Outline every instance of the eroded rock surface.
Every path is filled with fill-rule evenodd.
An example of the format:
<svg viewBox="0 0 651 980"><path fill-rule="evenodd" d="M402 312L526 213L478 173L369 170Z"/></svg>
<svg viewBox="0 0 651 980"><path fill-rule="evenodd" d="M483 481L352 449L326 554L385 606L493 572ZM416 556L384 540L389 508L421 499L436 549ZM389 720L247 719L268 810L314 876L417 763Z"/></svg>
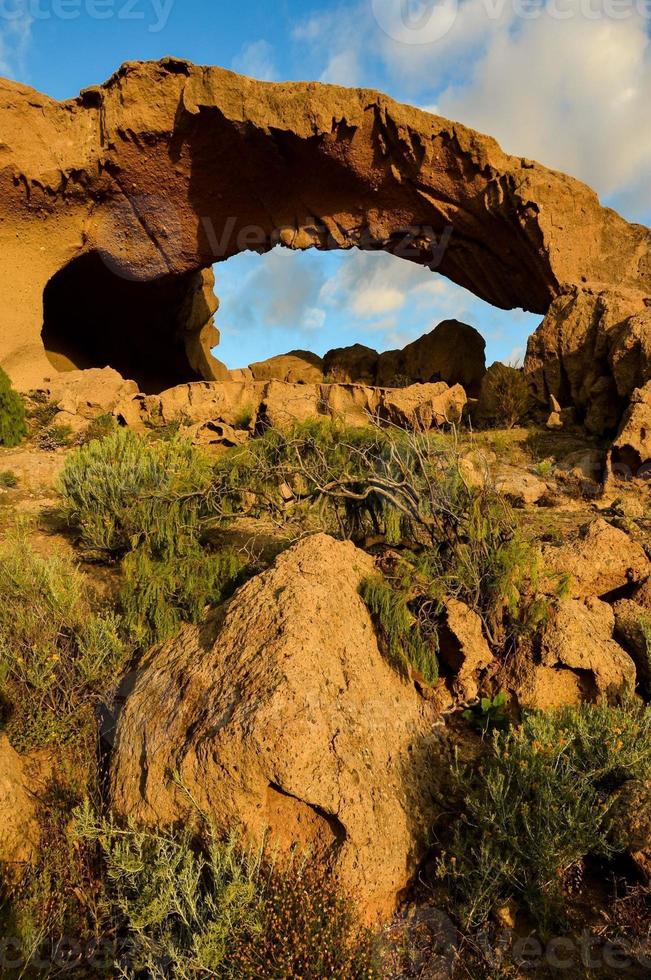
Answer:
<svg viewBox="0 0 651 980"><path fill-rule="evenodd" d="M588 186L527 159L506 155L492 138L370 91L309 83L266 83L167 57L158 63L125 63L107 82L60 103L12 81L0 81L1 156L0 163L0 297L4 309L0 362L21 389L33 388L53 367L114 367L149 393L198 377L220 378L222 366L209 363L216 305L209 276L213 264L248 248L263 252L280 243L289 247L382 249L434 269L499 307L528 309L548 316L529 352L527 369L545 405L551 391L566 405L566 391L594 430L615 429L632 391L648 381L648 305L651 288L650 232L603 207Z"/></svg>
<svg viewBox="0 0 651 980"><path fill-rule="evenodd" d="M624 532L607 523L603 518L597 518L583 529L579 537L560 546L545 546L542 551L546 570L559 576L567 575L567 590L572 597L578 598L594 596L602 597L626 588L644 583L651 572L651 565L642 546L633 540Z"/></svg>
<svg viewBox="0 0 651 980"><path fill-rule="evenodd" d="M6 736L0 734L0 872L11 879L18 874L21 865L31 860L40 838L40 832L36 812L36 801L30 789L30 782L23 759L11 746Z"/></svg>
<svg viewBox="0 0 651 980"><path fill-rule="evenodd" d="M635 479L651 480L651 381L642 388L634 390L631 403L623 418L620 430L611 449L609 457L609 473L617 478L626 480ZM648 329L651 336L651 321Z"/></svg>
<svg viewBox="0 0 651 980"><path fill-rule="evenodd" d="M222 383L197 382L175 387L156 396L130 395L115 405L113 412L122 422L136 429L147 424L167 424L179 421L194 427L200 424L225 425L230 429L251 431L268 427L285 428L295 423L320 418L331 418L353 425L366 425L376 422L421 430L447 426L460 422L467 400L464 390L458 385L451 388L443 382L426 385L417 384L406 388L393 390L341 384L293 384L286 382L241 380Z"/></svg>
<svg viewBox="0 0 651 980"><path fill-rule="evenodd" d="M380 654L369 614L357 592L361 579L373 572L373 559L351 545L321 534L305 539L278 558L274 566L241 588L224 610L199 627L186 627L177 638L147 653L129 684L129 692L119 721L111 777L113 806L118 813L157 827L191 818L190 795L224 832L240 825L247 835L258 840L268 828L278 844L310 846L321 860L329 861L368 910L382 914L390 912L422 854L436 808L433 799L444 745L425 701L393 671ZM176 770L183 790L171 775Z"/></svg>

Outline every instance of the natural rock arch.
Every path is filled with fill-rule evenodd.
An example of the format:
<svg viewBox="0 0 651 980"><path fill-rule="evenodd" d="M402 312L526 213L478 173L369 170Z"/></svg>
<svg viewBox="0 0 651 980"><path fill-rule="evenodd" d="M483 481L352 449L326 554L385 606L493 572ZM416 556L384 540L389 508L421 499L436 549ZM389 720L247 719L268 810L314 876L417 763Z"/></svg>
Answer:
<svg viewBox="0 0 651 980"><path fill-rule="evenodd" d="M141 363L138 374L154 386L158 377L220 377L220 369L207 352L217 338L211 318L217 306L208 271L213 264L249 247L264 252L279 241L290 248L379 248L430 266L500 308L520 307L549 316L530 348L527 366L541 401L551 392L571 399L595 428L612 428L634 388L648 378L651 280L651 232L602 207L588 186L526 159L505 155L493 139L370 91L308 83L264 84L223 70L166 58L162 63L127 63L103 86L85 90L78 98L61 104L12 82L0 82L2 140L0 151L0 296L4 304L0 361L21 387L30 387L53 369L41 339L44 294L74 295L75 262L88 261L94 276L83 285L87 294L96 283L100 309L111 281L115 296L147 296L140 325L132 313L126 318L136 359L147 353L149 337L159 339L155 370ZM60 314L57 327L45 322L45 342L70 347ZM77 313L73 339L88 352ZM628 322L638 317L633 353Z"/></svg>

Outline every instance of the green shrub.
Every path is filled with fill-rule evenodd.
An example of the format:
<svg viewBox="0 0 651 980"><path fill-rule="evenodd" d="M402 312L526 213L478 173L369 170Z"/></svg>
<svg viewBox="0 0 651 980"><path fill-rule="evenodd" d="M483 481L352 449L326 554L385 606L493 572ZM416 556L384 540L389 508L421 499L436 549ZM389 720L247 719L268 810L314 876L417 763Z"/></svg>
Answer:
<svg viewBox="0 0 651 980"><path fill-rule="evenodd" d="M13 389L9 378L2 368L0 368L0 446L13 447L19 445L27 433L25 405L20 395Z"/></svg>
<svg viewBox="0 0 651 980"><path fill-rule="evenodd" d="M61 556L41 557L20 536L0 546L0 693L9 710L6 725L13 742L22 747L32 747L65 741L73 735L79 718L97 702L103 690L112 683L125 658L117 617L110 612L97 611L98 601L87 586L82 575L70 560Z"/></svg>
<svg viewBox="0 0 651 980"><path fill-rule="evenodd" d="M362 582L360 593L374 619L390 661L399 672L406 674L412 667L428 684L434 684L438 678L438 638L435 618L440 610L440 604L434 595L429 594L430 603L427 607L424 598L428 590L419 590L415 576L405 567L406 574L389 582L383 575L369 577Z"/></svg>
<svg viewBox="0 0 651 980"><path fill-rule="evenodd" d="M177 632L182 622L199 622L207 605L220 603L236 583L245 563L237 552L227 549L215 554L204 553L199 547L186 554L163 560L152 559L144 548L140 548L126 556L123 562L123 581L120 595L125 627L133 642L141 646L148 646L168 638Z"/></svg>
<svg viewBox="0 0 651 980"><path fill-rule="evenodd" d="M4 489L15 489L19 484L19 477L12 471L6 470L4 471L0 471L0 487Z"/></svg>
<svg viewBox="0 0 651 980"><path fill-rule="evenodd" d="M241 849L234 838L225 842L208 829L206 847L200 848L186 831L170 833L137 830L132 826L122 829L107 821L97 821L88 805L77 812L77 834L82 841L98 843L105 861L109 901L115 928L128 938L122 961L121 976L132 978L143 974L155 980L188 980L206 976L243 980L294 977L316 980L324 977L379 978L372 936L356 924L350 902L338 892L335 881L298 859L287 865L275 864L261 853Z"/></svg>
<svg viewBox="0 0 651 980"><path fill-rule="evenodd" d="M71 826L71 812L87 798L90 791L96 792L98 777L96 770L96 733L90 733L86 744L77 744L71 754L70 746L58 747L52 777L39 792L39 818L41 837L34 863L24 868L21 875L3 888L0 878L0 927L4 936L15 937L16 950L25 962L25 970L17 969L15 975L29 978L53 975L57 972L75 971L76 953L70 946L70 937L92 952L106 927L107 946L111 940L104 914L102 898L104 890L103 871L94 843L80 840ZM105 971L95 962L92 976L114 976L110 963ZM43 961L58 965L48 970Z"/></svg>
<svg viewBox="0 0 651 980"><path fill-rule="evenodd" d="M34 427L38 430L48 427L60 410L57 404L49 400L48 396L43 392L32 392L29 397L29 408L27 412L27 417Z"/></svg>
<svg viewBox="0 0 651 980"><path fill-rule="evenodd" d="M586 706L527 716L520 728L494 734L490 753L475 767L455 769L456 789L465 807L448 838L441 841L440 873L447 881L455 912L465 929L479 928L495 910L512 898L545 930L563 924L565 905L564 886L570 874L589 854L608 859L614 853L609 838L609 797L629 778L648 779L651 774L651 708L632 703L621 707Z"/></svg>
<svg viewBox="0 0 651 980"><path fill-rule="evenodd" d="M248 430L250 427L255 415L255 411L253 407L249 405L245 405L237 412L234 419L234 427L237 429Z"/></svg>
<svg viewBox="0 0 651 980"><path fill-rule="evenodd" d="M212 468L209 458L187 440L178 437L154 442L127 429L120 429L105 438L77 449L67 460L60 478L60 489L71 521L78 526L83 546L89 550L104 555L121 555L143 545L154 559L164 559L183 551L184 543L198 540L206 510L206 495L210 487Z"/></svg>
<svg viewBox="0 0 651 980"><path fill-rule="evenodd" d="M488 369L482 381L479 400L478 414L482 422L497 427L513 428L523 418L530 406L530 392L526 378L522 370L497 362Z"/></svg>
<svg viewBox="0 0 651 980"><path fill-rule="evenodd" d="M337 531L348 537L359 537L370 531L381 529L384 504L381 496L366 487L368 477L390 467L392 438L377 427L352 427L336 421L321 419L300 423L287 430L268 429L264 435L226 453L216 464L214 490L216 509L225 515L249 508L252 495L259 514L272 513L274 517L302 523L313 518L325 530ZM286 488L292 488L294 498L289 509L286 500ZM355 494L363 494L363 499L356 499Z"/></svg>
<svg viewBox="0 0 651 980"><path fill-rule="evenodd" d="M84 444L103 439L113 434L118 428L118 423L115 417L107 412L98 416L92 420L86 430L82 434L81 441Z"/></svg>

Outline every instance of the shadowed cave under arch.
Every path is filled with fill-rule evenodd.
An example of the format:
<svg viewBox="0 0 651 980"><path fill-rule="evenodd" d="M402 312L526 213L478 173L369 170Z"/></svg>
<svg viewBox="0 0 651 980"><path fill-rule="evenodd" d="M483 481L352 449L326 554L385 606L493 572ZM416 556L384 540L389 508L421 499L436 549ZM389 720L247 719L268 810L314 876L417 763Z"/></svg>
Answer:
<svg viewBox="0 0 651 980"><path fill-rule="evenodd" d="M58 371L112 366L124 377L137 382L141 391L154 394L184 382L202 380L202 376L191 365L186 352L184 325L188 317L188 296L192 294L196 272L141 281L121 276L114 272L96 251L73 260L50 280L44 292L44 320L42 338L48 359Z"/></svg>

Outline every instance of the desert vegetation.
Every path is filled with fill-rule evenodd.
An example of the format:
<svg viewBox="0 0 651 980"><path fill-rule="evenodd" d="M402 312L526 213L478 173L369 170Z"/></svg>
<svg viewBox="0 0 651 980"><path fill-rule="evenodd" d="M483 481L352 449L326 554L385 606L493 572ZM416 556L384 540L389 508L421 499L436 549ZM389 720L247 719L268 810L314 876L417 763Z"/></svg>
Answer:
<svg viewBox="0 0 651 980"><path fill-rule="evenodd" d="M503 963L499 975L484 947L507 921L528 936L574 935L584 913L579 896L592 889L595 916L640 959L648 948L644 924L649 895L619 801L651 779L651 709L632 691L548 711L520 702L512 663L540 664L555 618L576 593L576 581L551 563L515 492L504 492L491 472L490 458L508 455L540 480L554 480L557 434L513 428L528 409L519 372L507 369L486 376L479 403L495 405L491 429L363 424L327 417L254 430L252 410L233 419L251 437L217 453L194 443L190 419L160 420L138 432L120 425L112 414L100 413L79 433L62 435L50 402L33 399L27 411L17 396L2 404L4 432L18 419L7 447L27 437L32 451L61 457L52 506L58 548L44 547L32 516L4 517L0 555L0 703L2 732L38 778L39 846L32 860L4 871L1 913L5 933L15 936L25 977L74 967L84 975L165 978L342 977L418 976L417 942L398 916L388 928L366 916L363 899L306 845L288 853L267 840L253 844L239 824L217 828L176 771L166 775L187 802L189 817L166 826L146 826L113 813L108 783L119 708L150 649L195 624L201 628L283 553L316 534L352 544L365 561L358 592L381 654L406 691L413 691L450 743L444 764L433 752L413 762L442 813L427 825L420 868L404 900L417 913L435 902L455 934L454 976L517 976L518 963ZM8 468L0 474L8 515L24 492L24 478ZM651 631L644 605L634 603L635 635L651 649ZM543 534L555 548L563 543L564 533L551 523ZM453 615L461 610L469 633L461 633ZM632 526L615 513L611 527Z"/></svg>

